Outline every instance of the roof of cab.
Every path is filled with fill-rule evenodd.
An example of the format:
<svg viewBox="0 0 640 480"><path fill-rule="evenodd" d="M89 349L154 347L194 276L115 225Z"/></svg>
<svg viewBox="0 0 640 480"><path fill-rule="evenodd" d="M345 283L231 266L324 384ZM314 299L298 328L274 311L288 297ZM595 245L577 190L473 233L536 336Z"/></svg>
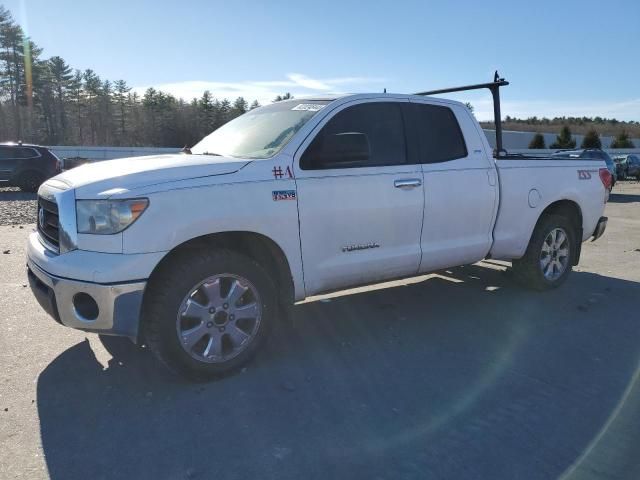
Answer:
<svg viewBox="0 0 640 480"><path fill-rule="evenodd" d="M422 100L427 99L430 101L435 101L441 103L460 105L464 105L462 102L435 96L424 96L409 94L379 92L371 93L349 93L333 95L298 97L280 101L283 102L289 102L291 103L305 101L326 101L331 102L339 100L344 101L350 101L362 99L379 98L386 98Z"/></svg>

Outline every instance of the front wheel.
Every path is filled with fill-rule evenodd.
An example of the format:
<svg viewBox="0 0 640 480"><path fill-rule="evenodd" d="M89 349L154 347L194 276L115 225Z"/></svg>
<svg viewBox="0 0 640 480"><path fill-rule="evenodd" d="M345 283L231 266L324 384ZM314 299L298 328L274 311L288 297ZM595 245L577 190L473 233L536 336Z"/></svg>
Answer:
<svg viewBox="0 0 640 480"><path fill-rule="evenodd" d="M143 330L146 342L159 359L173 371L196 380L202 380L225 375L247 363L267 336L275 317L276 297L274 287L269 277L260 265L250 258L235 252L226 250L192 250L178 253L166 263L150 282L143 314Z"/></svg>
<svg viewBox="0 0 640 480"><path fill-rule="evenodd" d="M562 284L571 272L575 253L576 238L575 229L572 223L566 217L555 215L544 215L538 222L524 256L520 259L513 261L513 268L516 279L526 286L538 290L545 290L555 288Z"/></svg>

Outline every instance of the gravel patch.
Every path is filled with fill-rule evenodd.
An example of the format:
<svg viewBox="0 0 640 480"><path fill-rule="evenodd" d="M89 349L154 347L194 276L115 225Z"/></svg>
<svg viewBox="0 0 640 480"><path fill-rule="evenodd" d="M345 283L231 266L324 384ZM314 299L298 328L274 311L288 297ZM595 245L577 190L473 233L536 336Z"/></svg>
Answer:
<svg viewBox="0 0 640 480"><path fill-rule="evenodd" d="M35 193L30 193L22 192L17 188L10 187L6 188L0 188L0 225L14 225L31 224L36 222L37 208L37 197Z"/></svg>

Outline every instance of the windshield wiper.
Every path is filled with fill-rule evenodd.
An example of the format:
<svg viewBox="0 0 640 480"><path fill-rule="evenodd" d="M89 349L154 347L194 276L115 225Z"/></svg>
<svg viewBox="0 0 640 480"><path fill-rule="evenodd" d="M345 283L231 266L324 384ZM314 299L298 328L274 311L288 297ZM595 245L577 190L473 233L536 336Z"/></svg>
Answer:
<svg viewBox="0 0 640 480"><path fill-rule="evenodd" d="M204 152L202 153L201 154L201 155L218 156L222 156L222 154L209 152Z"/></svg>

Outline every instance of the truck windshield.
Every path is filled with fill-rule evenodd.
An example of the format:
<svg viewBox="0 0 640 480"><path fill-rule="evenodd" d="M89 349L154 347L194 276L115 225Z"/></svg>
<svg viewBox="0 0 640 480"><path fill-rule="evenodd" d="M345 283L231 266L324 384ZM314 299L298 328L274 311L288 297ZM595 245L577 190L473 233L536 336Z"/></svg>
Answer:
<svg viewBox="0 0 640 480"><path fill-rule="evenodd" d="M191 150L192 154L204 154L259 159L271 157L280 151L303 125L331 101L301 100L279 102L252 110L223 125L198 143Z"/></svg>

